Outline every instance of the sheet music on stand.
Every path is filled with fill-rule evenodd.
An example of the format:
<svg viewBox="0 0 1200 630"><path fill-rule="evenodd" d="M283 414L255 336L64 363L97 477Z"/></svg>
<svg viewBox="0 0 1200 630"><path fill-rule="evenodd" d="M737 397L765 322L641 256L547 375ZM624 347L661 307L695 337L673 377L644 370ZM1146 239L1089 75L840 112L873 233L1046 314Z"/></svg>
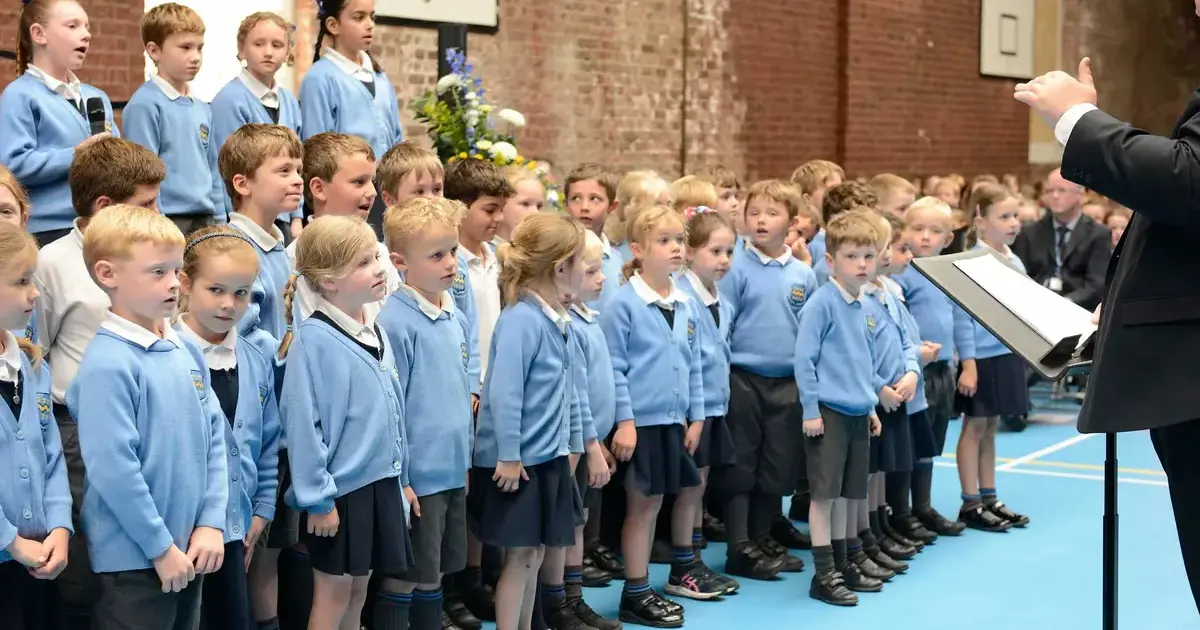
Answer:
<svg viewBox="0 0 1200 630"><path fill-rule="evenodd" d="M1097 328L1091 321L1091 313L1010 267L992 254L954 261L954 266L1000 303L1052 346L1065 346L1064 341L1069 339L1073 342L1067 347L1077 352L1089 341Z"/></svg>

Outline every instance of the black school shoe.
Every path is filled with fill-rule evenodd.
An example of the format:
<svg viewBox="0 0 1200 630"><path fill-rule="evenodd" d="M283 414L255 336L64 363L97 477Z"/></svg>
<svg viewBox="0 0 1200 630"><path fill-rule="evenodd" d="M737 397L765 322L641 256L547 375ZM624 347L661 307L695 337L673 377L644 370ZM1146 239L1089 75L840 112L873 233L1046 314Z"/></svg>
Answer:
<svg viewBox="0 0 1200 630"><path fill-rule="evenodd" d="M658 628L678 628L683 626L684 622L682 607L667 600L651 589L641 594L633 595L622 593L619 609L619 615L622 622ZM677 610L667 605L673 603Z"/></svg>
<svg viewBox="0 0 1200 630"><path fill-rule="evenodd" d="M879 592L883 590L883 581L866 575L858 565L852 562L847 562L841 571L846 586L849 590L857 592Z"/></svg>
<svg viewBox="0 0 1200 630"><path fill-rule="evenodd" d="M831 569L815 574L810 585L810 597L831 605L849 607L858 605L858 597L846 587L845 580L841 574Z"/></svg>
<svg viewBox="0 0 1200 630"><path fill-rule="evenodd" d="M868 557L881 567L889 570L896 574L902 574L906 572L909 567L908 563L893 557L881 549L875 549L866 552Z"/></svg>
<svg viewBox="0 0 1200 630"><path fill-rule="evenodd" d="M585 564L590 561L594 566L608 572L615 579L621 580L624 579L624 564L613 550L603 545L597 545L595 548L587 552L585 556Z"/></svg>
<svg viewBox="0 0 1200 630"><path fill-rule="evenodd" d="M770 536L776 541L788 549L803 550L810 550L812 547L811 537L798 530L791 521L780 515L772 524L770 530Z"/></svg>
<svg viewBox="0 0 1200 630"><path fill-rule="evenodd" d="M976 503L972 505L965 505L961 508L958 518L960 523L969 528L986 532L998 533L1007 532L1012 526L1009 522L990 511L981 504Z"/></svg>
<svg viewBox="0 0 1200 630"><path fill-rule="evenodd" d="M598 630L593 626L587 624L578 618L573 607L564 599L554 608L543 612L544 619L548 630Z"/></svg>
<svg viewBox="0 0 1200 630"><path fill-rule="evenodd" d="M894 559L901 560L909 560L916 556L917 551L914 547L898 541L889 535L886 535L879 540L879 547L881 552Z"/></svg>
<svg viewBox="0 0 1200 630"><path fill-rule="evenodd" d="M767 536L759 541L758 545L764 554L781 562L781 572L794 573L802 572L804 568L804 564L801 559L788 553L787 548L782 545L771 536Z"/></svg>
<svg viewBox="0 0 1200 630"><path fill-rule="evenodd" d="M713 516L706 510L703 514L703 535L706 541L719 542L726 542L727 538L726 529L724 523L719 519Z"/></svg>
<svg viewBox="0 0 1200 630"><path fill-rule="evenodd" d="M892 532L910 540L921 543L921 545L932 544L937 540L938 534L926 528L925 524L914 514L906 514L904 515L892 515L889 522Z"/></svg>
<svg viewBox="0 0 1200 630"><path fill-rule="evenodd" d="M461 630L460 626L456 625L445 610L443 610L442 615L442 626L441 624L442 630Z"/></svg>
<svg viewBox="0 0 1200 630"><path fill-rule="evenodd" d="M618 620L605 618L597 613L581 598L568 598L567 601L573 610L576 617L586 625L599 630L622 630L623 624Z"/></svg>
<svg viewBox="0 0 1200 630"><path fill-rule="evenodd" d="M960 536L967 527L962 523L951 521L945 518L930 506L919 511L914 510L914 514L927 528L940 536Z"/></svg>
<svg viewBox="0 0 1200 630"><path fill-rule="evenodd" d="M758 546L752 543L745 543L736 548L727 550L727 556L725 570L729 575L764 581L774 580L783 568L783 561L768 555Z"/></svg>
<svg viewBox="0 0 1200 630"><path fill-rule="evenodd" d="M1030 520L1027 516L1016 513L1009 508L1001 501L998 500L991 503L984 503L984 507L989 511L999 517L1008 522L1015 528L1024 528L1029 524Z"/></svg>
<svg viewBox="0 0 1200 630"><path fill-rule="evenodd" d="M495 614L494 601L490 595L490 588L481 585L467 588L462 593L444 592L443 610L455 625L464 630L479 630L483 627L481 619L494 620Z"/></svg>
<svg viewBox="0 0 1200 630"><path fill-rule="evenodd" d="M880 565L876 562L864 552L860 550L850 556L849 561L858 566L864 575L885 582L890 581L897 573Z"/></svg>
<svg viewBox="0 0 1200 630"><path fill-rule="evenodd" d="M587 587L598 588L607 586L613 581L613 575L597 567L593 564L585 564L582 568L581 574L582 578L582 586Z"/></svg>

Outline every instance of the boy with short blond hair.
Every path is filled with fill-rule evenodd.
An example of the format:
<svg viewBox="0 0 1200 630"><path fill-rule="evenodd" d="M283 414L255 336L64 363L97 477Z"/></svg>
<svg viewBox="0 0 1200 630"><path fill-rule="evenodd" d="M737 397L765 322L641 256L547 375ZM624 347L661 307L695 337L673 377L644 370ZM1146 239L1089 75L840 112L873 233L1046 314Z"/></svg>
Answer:
<svg viewBox="0 0 1200 630"><path fill-rule="evenodd" d="M813 206L819 209L823 209L826 192L831 189L843 183L845 179L845 173L842 167L831 161L818 159L807 162L799 167L792 173L790 181L800 189L801 194L805 196ZM825 237L823 227L808 245L815 265L824 259L825 249ZM827 223L831 218L822 211L823 222Z"/></svg>
<svg viewBox="0 0 1200 630"><path fill-rule="evenodd" d="M141 31L146 52L157 67L157 72L133 94L123 113L123 126L126 137L159 155L167 167L168 175L162 186L160 209L186 234L209 223L225 221L225 194L217 164L218 148L211 137L212 113L210 104L189 95L189 84L199 71L205 32L203 21L195 11L177 3L166 3L150 9L142 18Z"/></svg>
<svg viewBox="0 0 1200 630"><path fill-rule="evenodd" d="M442 164L434 153L409 142L404 142L394 146L380 159L377 170L384 202L387 207L400 205L415 197L443 197L445 172Z"/></svg>
<svg viewBox="0 0 1200 630"><path fill-rule="evenodd" d="M277 216L298 210L302 199L303 183L301 176L303 149L301 142L292 130L284 126L251 123L243 126L229 136L219 153L218 165L233 211L229 218L230 224L245 235L254 246L259 260L259 272L252 290L251 304L239 325L239 334L248 337L253 329L265 330L275 342L283 338L286 328L282 296L292 270L284 246L284 235L276 223ZM275 349L265 348L269 356Z"/></svg>
<svg viewBox="0 0 1200 630"><path fill-rule="evenodd" d="M623 282L622 268L626 258L612 245L604 227L609 224L610 216L618 208L618 190L622 178L603 165L596 163L582 163L568 174L563 190L568 214L599 236L606 250L603 256L602 270L606 278L600 297L586 306L601 311ZM631 217L624 217L628 222Z"/></svg>
<svg viewBox="0 0 1200 630"><path fill-rule="evenodd" d="M202 576L220 569L224 554L223 532L228 494L224 416L211 390L205 361L196 346L182 342L167 320L176 310L185 238L171 220L153 210L116 204L93 217L83 238L83 258L90 276L108 296L112 305L89 347L67 392L67 405L78 426L79 443L89 475L81 512L93 569L99 575L100 593L92 621L99 626L154 630L198 627Z"/></svg>
<svg viewBox="0 0 1200 630"><path fill-rule="evenodd" d="M67 410L66 394L87 348L104 320L110 305L108 297L88 276L82 249L84 234L93 216L113 204L127 204L154 209L165 171L162 161L149 150L128 140L114 137L101 139L77 151L72 160L68 180L77 217L70 233L41 249L34 281L39 293L35 308L40 343L47 351L46 357L51 370L53 408L62 439L72 493L75 533L70 542L70 563L58 580L69 617L88 617L97 596L98 582L90 567L87 551L87 537L80 520L85 478L83 462L76 436L77 427Z"/></svg>
<svg viewBox="0 0 1200 630"><path fill-rule="evenodd" d="M894 174L888 173L876 174L869 182L869 185L877 196L878 200L877 210L882 213L899 217L903 217L905 210L916 200L916 189L910 181Z"/></svg>
<svg viewBox="0 0 1200 630"><path fill-rule="evenodd" d="M671 183L671 193L676 211L682 212L690 208L705 207L715 209L719 201L716 188L713 184L695 175L686 175Z"/></svg>

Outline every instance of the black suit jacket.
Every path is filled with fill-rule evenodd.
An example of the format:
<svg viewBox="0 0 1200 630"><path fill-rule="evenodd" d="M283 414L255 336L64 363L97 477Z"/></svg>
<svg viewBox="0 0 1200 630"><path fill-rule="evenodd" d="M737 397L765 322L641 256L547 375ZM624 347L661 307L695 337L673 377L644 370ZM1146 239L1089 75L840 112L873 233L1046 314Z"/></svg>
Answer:
<svg viewBox="0 0 1200 630"><path fill-rule="evenodd" d="M1091 311L1100 303L1104 290L1106 270L1110 260L1112 251L1110 230L1085 215L1081 215L1064 248L1061 275L1063 285L1062 296ZM1014 252L1024 264L1029 277L1044 285L1055 273L1055 253L1056 227L1053 216L1048 211L1042 219L1023 227L1012 247Z"/></svg>
<svg viewBox="0 0 1200 630"><path fill-rule="evenodd" d="M1200 284L1195 275L1200 266L1200 89L1192 97L1169 138L1152 136L1100 111L1088 112L1077 124L1064 150L1062 176L1113 199L1136 212L1110 261L1092 373L1079 422L1080 431L1088 433L1128 431L1161 427L1200 418L1200 388L1196 382L1195 366L1200 355Z"/></svg>

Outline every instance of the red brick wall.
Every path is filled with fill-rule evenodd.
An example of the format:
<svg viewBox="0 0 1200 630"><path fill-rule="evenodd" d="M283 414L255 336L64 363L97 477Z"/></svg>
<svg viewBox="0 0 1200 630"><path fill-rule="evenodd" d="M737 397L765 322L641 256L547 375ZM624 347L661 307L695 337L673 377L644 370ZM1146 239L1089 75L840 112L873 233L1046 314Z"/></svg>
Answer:
<svg viewBox="0 0 1200 630"><path fill-rule="evenodd" d="M144 8L143 0L89 0L82 3L89 14L92 42L85 66L79 73L80 79L103 90L115 101L125 101L144 80L144 67L139 24ZM0 50L15 52L18 21L22 4L14 1L0 3ZM0 91L16 76L16 63L8 59L0 59Z"/></svg>

